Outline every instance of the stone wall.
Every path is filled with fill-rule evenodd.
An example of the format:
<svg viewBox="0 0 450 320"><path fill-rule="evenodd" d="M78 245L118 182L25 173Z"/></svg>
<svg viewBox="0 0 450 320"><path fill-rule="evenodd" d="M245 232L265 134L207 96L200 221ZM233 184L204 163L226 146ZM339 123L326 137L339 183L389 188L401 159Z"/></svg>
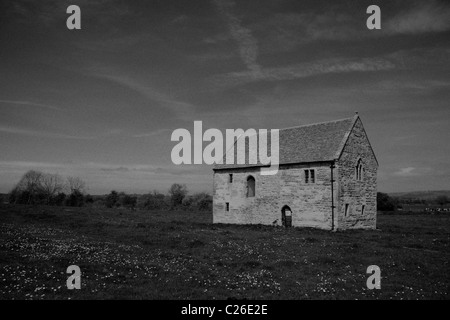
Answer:
<svg viewBox="0 0 450 320"><path fill-rule="evenodd" d="M281 208L287 204L292 210L292 226L304 226L331 229L331 197L330 166L329 162L324 164L304 165L281 165L277 174L265 176L260 174L260 168L251 168L216 170L214 174L214 184L213 223L219 223L281 225ZM251 174L256 180L256 196L249 199L246 195L246 180ZM305 183L305 169L315 169L315 183ZM233 174L233 182L229 183L229 174ZM227 201L229 205L229 212L225 211Z"/></svg>
<svg viewBox="0 0 450 320"><path fill-rule="evenodd" d="M292 211L292 225L322 228L331 230L333 225L338 230L354 228L376 229L376 211L377 173L378 165L361 121L358 117L351 132L333 171L334 179L334 223L332 223L331 176L330 162L308 164L280 165L279 172L275 175L264 176L260 174L260 168L246 168L222 169L214 171L213 204L213 223L282 225L281 210L286 204ZM246 197L246 187L247 179L251 174L256 180L256 197ZM305 169L315 169L315 183L305 183ZM361 180L356 179L355 167L360 158L363 165L362 176ZM229 183L229 174L233 174L233 182ZM226 210L226 203L229 203L229 211Z"/></svg>
<svg viewBox="0 0 450 320"><path fill-rule="evenodd" d="M377 171L378 165L373 153L368 139L360 119L358 118L340 157L337 163L337 168L338 202L337 206L338 216L338 229L361 228L376 229L376 209L377 177ZM361 181L356 179L356 173L355 168L359 158L362 160L363 168ZM345 215L345 209L347 203L349 209ZM362 212L362 206L364 206L364 212Z"/></svg>

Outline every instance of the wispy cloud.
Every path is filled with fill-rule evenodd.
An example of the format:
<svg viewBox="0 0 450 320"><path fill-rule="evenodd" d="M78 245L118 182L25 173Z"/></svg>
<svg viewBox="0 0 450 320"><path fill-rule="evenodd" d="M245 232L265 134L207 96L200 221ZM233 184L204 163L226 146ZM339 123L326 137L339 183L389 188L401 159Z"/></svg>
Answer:
<svg viewBox="0 0 450 320"><path fill-rule="evenodd" d="M99 66L93 66L84 71L85 74L91 76L107 80L120 85L136 92L147 99L157 102L161 106L172 110L180 118L189 118L189 116L192 112L193 108L191 104L181 101L155 88L147 83L149 81L139 80L135 77L122 74L111 68Z"/></svg>
<svg viewBox="0 0 450 320"><path fill-rule="evenodd" d="M82 172L85 174L100 173L109 174L129 174L136 173L163 176L194 175L204 173L204 167L200 166L178 166L170 164L166 165L129 164L115 164L96 162L71 162L59 163L47 162L25 161L0 161L0 174L3 171L11 171L24 172L28 170L39 170L47 172L55 172L67 174L72 174L76 172Z"/></svg>
<svg viewBox="0 0 450 320"><path fill-rule="evenodd" d="M50 162L24 161L0 161L0 168L4 167L26 169L37 169L41 170L52 169L56 170L67 169L83 169L105 171L111 172L116 171L118 172L138 170L137 169L144 171L153 171L157 169L157 167L149 165L136 165L126 166L122 165L105 163L97 162L66 162L62 163Z"/></svg>
<svg viewBox="0 0 450 320"><path fill-rule="evenodd" d="M151 132L138 134L133 135L134 138L139 138L152 137L160 135L164 133L172 131L169 129L159 129Z"/></svg>
<svg viewBox="0 0 450 320"><path fill-rule="evenodd" d="M409 176L414 175L415 168L413 167L405 167L407 168L402 168L393 174L403 176Z"/></svg>
<svg viewBox="0 0 450 320"><path fill-rule="evenodd" d="M57 173L63 176L74 176L79 177L85 181L90 192L97 193L108 193L111 189L120 190L124 190L127 192L137 192L141 193L156 189L165 192L174 182L183 183L188 183L190 190L209 191L205 186L210 182L211 175L210 168L201 165L191 166L177 166L172 164L160 165L132 164L119 164L96 162L64 162L60 163L54 162L20 161L0 161L0 192L9 192L19 180L22 175L29 170L37 170L49 173Z"/></svg>
<svg viewBox="0 0 450 320"><path fill-rule="evenodd" d="M35 107L53 110L59 111L63 110L61 108L54 106L46 104L30 102L31 101L27 101L7 100L0 100L1 105L2 104L15 105L22 106Z"/></svg>
<svg viewBox="0 0 450 320"><path fill-rule="evenodd" d="M15 127L9 126L4 126L0 125L0 132L6 133L9 134L15 134L28 136L35 137L41 137L57 139L66 139L87 140L91 140L96 138L97 137L83 136L77 136L60 133L49 132L34 130Z"/></svg>
<svg viewBox="0 0 450 320"><path fill-rule="evenodd" d="M273 15L266 20L261 21L254 27L261 36L261 42L260 46L263 53L286 52L291 51L302 45L308 44L314 41L320 41L327 40L336 41L357 40L368 35L354 20L349 14L336 12L328 9L318 13L313 11L309 12L297 13L293 12L287 13L277 13Z"/></svg>
<svg viewBox="0 0 450 320"><path fill-rule="evenodd" d="M222 89L235 86L258 81L271 81L290 80L304 78L323 74L336 73L361 72L376 71L393 69L396 65L391 61L381 57L379 58L341 59L332 59L324 60L308 63L297 64L283 67L269 68L262 69L258 75L250 71L230 73L213 77L212 81L212 85L216 88Z"/></svg>
<svg viewBox="0 0 450 320"><path fill-rule="evenodd" d="M268 68L263 68L257 73L251 71L233 72L224 74L216 75L208 79L207 87L212 90L221 90L254 82L265 81L273 81L292 80L333 73L368 72L383 71L397 69L411 69L420 66L437 66L441 67L450 63L450 49L445 48L425 49L402 50L396 51L385 55L363 58L332 58L284 66ZM418 89L442 88L448 86L448 82L437 80L435 81L422 81L422 85L416 88ZM401 87L406 87L407 83L396 84Z"/></svg>
<svg viewBox="0 0 450 320"><path fill-rule="evenodd" d="M423 167L419 168L417 167L403 167L405 168L400 168L398 171L394 172L394 175L402 177L410 177L419 176L427 174L429 174L431 170L431 168L427 168Z"/></svg>
<svg viewBox="0 0 450 320"><path fill-rule="evenodd" d="M429 92L435 90L444 89L448 89L450 86L450 82L448 81L433 80L423 79L405 79L404 81L384 80L372 85L372 87L367 89L378 92L382 91L385 92L391 92L408 91L412 93L420 94L424 92Z"/></svg>
<svg viewBox="0 0 450 320"><path fill-rule="evenodd" d="M56 169L60 169L65 167L69 164L60 164L48 162L23 161L0 161L0 168L4 168L13 169L11 168L20 169L49 169L47 168Z"/></svg>
<svg viewBox="0 0 450 320"><path fill-rule="evenodd" d="M200 166L183 166L169 165L165 166L145 165L124 165L120 166L108 165L101 165L100 170L104 172L121 174L122 173L131 173L136 172L162 176L169 176L190 175L194 175L198 174L202 172L204 168ZM96 163L96 167L100 166Z"/></svg>
<svg viewBox="0 0 450 320"><path fill-rule="evenodd" d="M317 42L329 41L333 42L340 41L353 42L365 39L377 39L397 35L411 35L435 32L441 32L450 30L450 3L443 1L409 1L397 12L389 11L382 6L382 29L375 32L368 31L361 23L361 17L352 15L348 11L336 10L332 5L320 12L314 11L279 13L275 13L266 19L262 19L252 26L254 33L259 35L259 50L261 55L268 53L289 52L297 49L302 46Z"/></svg>
<svg viewBox="0 0 450 320"><path fill-rule="evenodd" d="M219 12L223 17L227 24L230 33L239 46L239 50L240 56L244 63L248 69L255 73L259 73L261 68L256 61L258 54L258 47L257 40L253 36L250 30L244 27L240 19L234 14L232 9L235 5L234 1L228 0L214 0Z"/></svg>
<svg viewBox="0 0 450 320"><path fill-rule="evenodd" d="M421 2L423 1L417 3L414 7L405 12L402 12L387 21L384 27L389 33L398 34L414 34L430 32L438 32L450 30L450 6L448 2L440 1L433 1Z"/></svg>

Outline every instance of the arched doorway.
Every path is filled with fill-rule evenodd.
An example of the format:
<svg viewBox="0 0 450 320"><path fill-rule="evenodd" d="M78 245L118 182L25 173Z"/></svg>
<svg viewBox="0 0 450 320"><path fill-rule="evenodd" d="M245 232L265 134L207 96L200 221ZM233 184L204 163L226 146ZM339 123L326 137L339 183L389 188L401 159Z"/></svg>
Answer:
<svg viewBox="0 0 450 320"><path fill-rule="evenodd" d="M282 225L285 227L291 227L292 225L292 211L290 207L286 205L284 205L281 210L282 216Z"/></svg>

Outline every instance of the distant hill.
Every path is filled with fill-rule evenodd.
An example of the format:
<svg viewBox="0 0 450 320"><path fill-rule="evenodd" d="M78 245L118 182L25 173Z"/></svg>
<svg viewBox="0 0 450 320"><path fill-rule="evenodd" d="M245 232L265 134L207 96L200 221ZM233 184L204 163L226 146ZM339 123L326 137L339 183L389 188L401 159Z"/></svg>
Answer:
<svg viewBox="0 0 450 320"><path fill-rule="evenodd" d="M389 196L394 197L396 197L400 199L413 199L428 200L432 200L436 199L436 197L444 195L450 198L450 190L442 190L438 191L423 191L403 192L389 193Z"/></svg>

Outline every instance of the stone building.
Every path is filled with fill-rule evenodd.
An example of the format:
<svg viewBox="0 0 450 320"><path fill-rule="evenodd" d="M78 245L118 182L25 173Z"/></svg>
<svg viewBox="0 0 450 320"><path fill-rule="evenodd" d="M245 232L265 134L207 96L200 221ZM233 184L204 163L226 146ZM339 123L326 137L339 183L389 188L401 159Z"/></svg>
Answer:
<svg viewBox="0 0 450 320"><path fill-rule="evenodd" d="M360 118L357 114L352 118L283 129L279 130L279 172L274 175L260 175L261 165L249 165L247 156L245 164L217 164L214 169L213 223L242 224L289 225L297 227L313 227L331 230L340 230L352 228L376 229L376 209L377 175L378 163Z"/></svg>

